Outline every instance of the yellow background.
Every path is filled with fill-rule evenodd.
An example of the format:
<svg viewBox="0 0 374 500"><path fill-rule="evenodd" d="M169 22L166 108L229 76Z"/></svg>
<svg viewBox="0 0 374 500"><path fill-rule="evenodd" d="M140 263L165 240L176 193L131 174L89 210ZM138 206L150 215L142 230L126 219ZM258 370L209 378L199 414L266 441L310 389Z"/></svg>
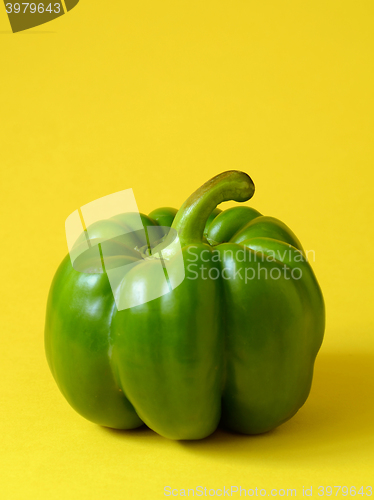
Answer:
<svg viewBox="0 0 374 500"><path fill-rule="evenodd" d="M373 226L374 2L368 1L194 1L116 1L82 0L74 10L51 23L13 36L4 8L0 6L1 79L0 84L1 253L0 448L0 491L3 499L49 498L58 499L162 499L164 485L179 489L201 485L214 489L236 485L248 488L293 488L312 487L316 498L318 485L373 485L374 455ZM310 399L294 418L272 433L254 438L219 432L200 442L171 442L147 430L116 432L93 425L74 412L59 393L46 364L43 341L45 307L49 286L58 264L67 252L64 223L68 215L79 207L102 196L132 187L142 213L163 205L178 207L191 192L211 177L227 169L242 169L253 177L257 190L251 205L262 212L280 218L294 230L306 248L315 250L314 268L326 299L327 319L326 337L318 358Z"/></svg>

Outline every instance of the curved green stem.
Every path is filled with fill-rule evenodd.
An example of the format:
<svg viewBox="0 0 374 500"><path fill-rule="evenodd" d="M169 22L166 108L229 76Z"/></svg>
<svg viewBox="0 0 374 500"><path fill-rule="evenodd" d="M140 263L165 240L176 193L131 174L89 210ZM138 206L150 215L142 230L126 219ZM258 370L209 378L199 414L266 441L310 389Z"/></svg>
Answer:
<svg viewBox="0 0 374 500"><path fill-rule="evenodd" d="M253 181L245 172L231 170L224 172L214 177L202 186L187 199L179 210L175 218L171 227L177 231L182 248L187 244L200 243L203 241L203 234L206 222L209 216L216 206L225 201L232 200L242 202L249 200L254 195L255 187Z"/></svg>

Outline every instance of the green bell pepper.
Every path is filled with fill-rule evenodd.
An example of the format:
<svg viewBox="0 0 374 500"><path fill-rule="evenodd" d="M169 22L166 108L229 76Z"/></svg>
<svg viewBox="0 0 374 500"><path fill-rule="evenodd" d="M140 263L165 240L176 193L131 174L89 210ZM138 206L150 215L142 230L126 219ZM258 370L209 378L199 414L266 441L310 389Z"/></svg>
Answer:
<svg viewBox="0 0 374 500"><path fill-rule="evenodd" d="M172 261L176 252L176 240L181 244L185 273L184 281L170 292L139 305L122 310L117 309L107 275L92 259L85 272L74 270L69 254L63 261L53 280L48 300L45 333L46 356L57 385L71 406L84 417L100 425L120 429L132 429L145 424L161 435L173 439L200 439L209 435L220 425L247 435L269 431L292 417L306 401L311 385L315 358L322 342L325 322L324 303L320 288L298 239L286 225L247 206L239 206L222 211L215 207L228 199L243 203L254 195L254 184L247 174L237 171L227 171L211 179L187 199L180 209L160 208L141 218L144 226L172 226L179 237L166 246L163 253L165 259ZM152 275L149 271L154 263L140 248L136 233L128 232L126 244L115 247L111 258L121 263L135 262L136 272L127 272L115 293L128 294L142 293L146 298ZM129 225L125 217L118 216L97 224L96 234L104 238L107 225Z"/></svg>

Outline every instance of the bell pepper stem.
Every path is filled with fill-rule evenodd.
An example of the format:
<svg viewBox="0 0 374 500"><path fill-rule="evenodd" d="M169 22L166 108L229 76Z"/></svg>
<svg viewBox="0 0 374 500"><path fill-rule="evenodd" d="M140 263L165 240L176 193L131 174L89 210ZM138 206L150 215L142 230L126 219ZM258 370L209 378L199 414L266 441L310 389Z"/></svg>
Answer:
<svg viewBox="0 0 374 500"><path fill-rule="evenodd" d="M182 248L188 244L203 243L203 234L207 219L216 206L223 202L233 200L239 202L243 202L249 200L253 196L255 189L252 179L244 172L232 170L224 172L214 177L203 185L197 190L183 203L176 216L171 227L177 231L180 243Z"/></svg>

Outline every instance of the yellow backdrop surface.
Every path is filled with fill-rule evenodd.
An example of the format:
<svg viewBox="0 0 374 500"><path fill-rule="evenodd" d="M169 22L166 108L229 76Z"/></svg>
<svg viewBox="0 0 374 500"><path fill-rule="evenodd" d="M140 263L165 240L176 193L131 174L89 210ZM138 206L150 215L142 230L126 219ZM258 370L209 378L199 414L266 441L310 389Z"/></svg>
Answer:
<svg viewBox="0 0 374 500"><path fill-rule="evenodd" d="M164 487L221 489L237 486L270 490L295 488L300 498L304 486L317 498L320 486L374 486L373 216L374 118L374 2L368 1L168 1L119 1L81 0L75 9L51 23L13 35L4 9L0 4L1 79L0 84L0 137L1 207L0 492L3 499L151 499L164 498ZM312 390L307 403L292 420L271 433L255 437L235 435L221 431L200 442L172 442L144 429L124 433L98 427L76 414L61 396L49 371L44 354L43 335L46 300L53 274L67 251L64 223L69 214L88 202L123 189L133 188L140 211L147 213L157 206L180 206L187 196L209 178L227 169L245 170L256 183L256 195L249 204L266 214L280 218L294 230L306 249L315 250L314 268L325 296L327 315L325 340L317 360Z"/></svg>

